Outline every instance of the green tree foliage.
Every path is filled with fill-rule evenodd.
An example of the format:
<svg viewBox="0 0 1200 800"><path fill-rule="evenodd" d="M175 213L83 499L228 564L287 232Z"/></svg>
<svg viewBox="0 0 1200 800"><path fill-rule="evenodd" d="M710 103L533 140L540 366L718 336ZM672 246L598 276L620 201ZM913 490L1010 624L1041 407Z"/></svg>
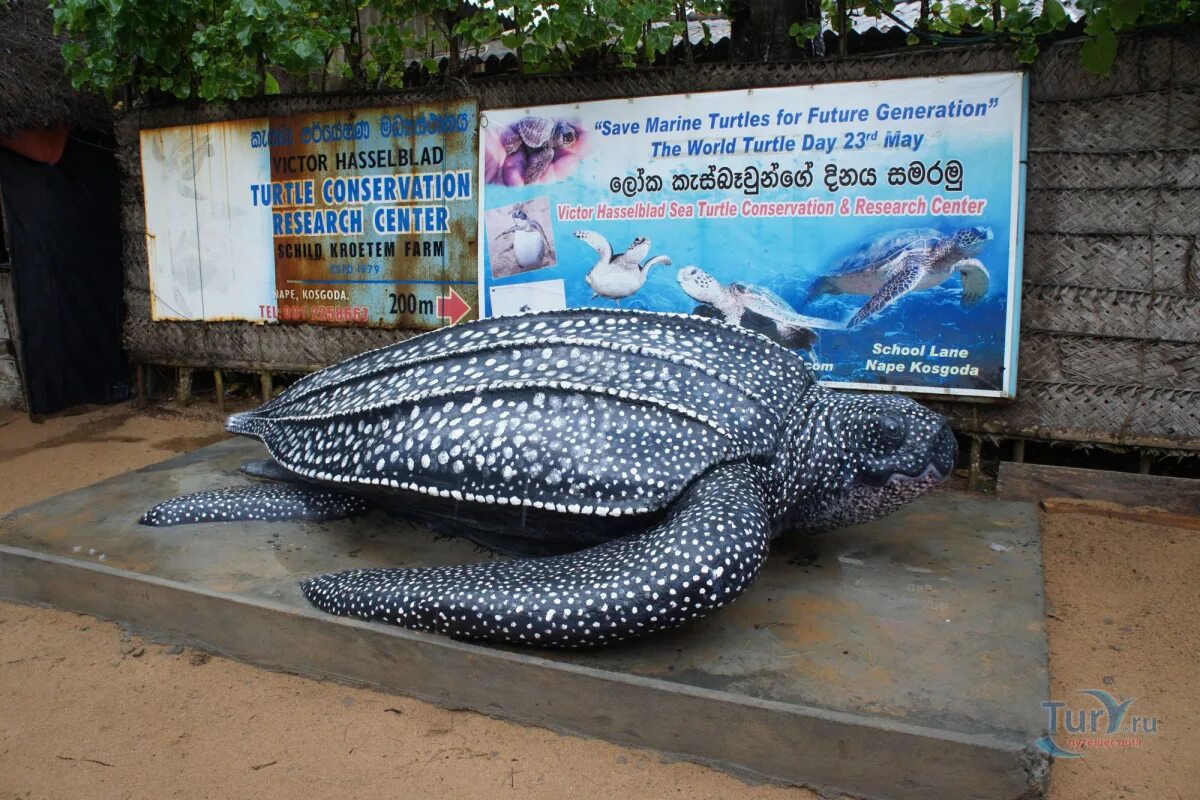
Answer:
<svg viewBox="0 0 1200 800"><path fill-rule="evenodd" d="M68 38L62 50L73 85L114 97L125 91L136 97L154 95L219 100L279 92L281 80L291 90L324 90L333 78L342 86L373 88L402 86L414 60L435 74L447 56L451 77L462 73L463 61L497 41L517 54L522 72L533 73L585 67L649 65L666 52L683 36L688 17L729 13L729 0L512 0L507 6L484 0L64 0L52 0L56 30ZM1194 22L1200 14L1200 0L1044 0L926 0L927 15L910 31L910 43L987 38L1012 41L1025 61L1034 59L1041 38L1065 29L1073 18L1062 2L1075 3L1074 14L1083 18L1090 39L1083 49L1084 64L1098 72L1108 72L1117 53L1117 32L1144 25ZM849 14L883 17L893 14L896 0L842 0ZM819 34L820 27L810 21L791 25L791 35L805 41ZM838 13L838 0L825 0L825 15L832 24Z"/></svg>
<svg viewBox="0 0 1200 800"><path fill-rule="evenodd" d="M1042 0L926 0L926 14L909 31L908 44L985 41L1012 42L1022 62L1031 63L1039 52L1039 41L1052 34L1064 32L1074 20L1081 20L1089 39L1083 46L1082 56L1085 67L1099 75L1111 72L1117 51L1117 33L1140 27L1188 24L1200 21L1200 0ZM846 0L848 14L884 19L894 15L896 0ZM832 19L837 13L837 0L824 0L825 11ZM794 35L804 35L798 29Z"/></svg>
<svg viewBox="0 0 1200 800"><path fill-rule="evenodd" d="M437 73L441 58L448 56L456 75L460 59L498 41L518 54L523 72L562 70L581 64L650 65L684 33L687 15L720 13L722 0L560 0L552 4L518 0L507 6L461 0L133 0L53 0L56 31L69 37L63 51L74 86L108 94L127 88L137 94L162 93L180 98L231 99L278 90L281 75L297 88L324 89L330 78L344 79L361 89L403 85L405 71L414 60Z"/></svg>

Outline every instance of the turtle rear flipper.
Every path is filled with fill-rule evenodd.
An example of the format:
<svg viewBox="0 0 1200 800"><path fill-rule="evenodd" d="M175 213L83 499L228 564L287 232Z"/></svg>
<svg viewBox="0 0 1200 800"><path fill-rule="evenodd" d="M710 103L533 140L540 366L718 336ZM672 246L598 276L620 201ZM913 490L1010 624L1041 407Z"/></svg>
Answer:
<svg viewBox="0 0 1200 800"><path fill-rule="evenodd" d="M157 527L206 522L303 520L308 521L327 521L355 516L369 511L370 503L356 496L308 485L290 483L285 485L265 484L203 491L174 498L154 506L139 519L140 524Z"/></svg>
<svg viewBox="0 0 1200 800"><path fill-rule="evenodd" d="M704 616L737 598L754 580L767 555L770 529L760 476L750 464L741 462L718 465L692 483L658 526L567 555L416 569L361 569L316 577L301 584L304 595L322 611L463 638L557 646L586 646L605 643L679 625Z"/></svg>
<svg viewBox="0 0 1200 800"><path fill-rule="evenodd" d="M889 272L889 277L865 305L856 312L847 325L847 329L853 329L870 317L878 313L915 288L926 273L930 260L927 251L919 250L907 252L897 257Z"/></svg>
<svg viewBox="0 0 1200 800"><path fill-rule="evenodd" d="M977 259L972 258L961 261L954 268L959 272L962 283L962 292L961 303L963 307L971 307L979 303L988 292L990 281L989 274L982 262Z"/></svg>

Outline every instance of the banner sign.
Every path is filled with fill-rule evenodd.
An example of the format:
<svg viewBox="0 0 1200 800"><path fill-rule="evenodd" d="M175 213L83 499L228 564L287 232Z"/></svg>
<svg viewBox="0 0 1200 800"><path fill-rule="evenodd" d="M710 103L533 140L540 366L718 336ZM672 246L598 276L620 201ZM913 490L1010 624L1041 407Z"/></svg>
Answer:
<svg viewBox="0 0 1200 800"><path fill-rule="evenodd" d="M486 111L479 152L484 181L479 284L485 315L592 306L635 308L703 314L744 325L806 355L822 379L835 386L997 398L1015 395L1025 151L1025 78L1017 72L775 88Z"/></svg>
<svg viewBox="0 0 1200 800"><path fill-rule="evenodd" d="M421 105L318 113L301 116L251 119L141 131L141 146L153 320L241 320L433 329L466 317L477 305L478 122L475 100Z"/></svg>

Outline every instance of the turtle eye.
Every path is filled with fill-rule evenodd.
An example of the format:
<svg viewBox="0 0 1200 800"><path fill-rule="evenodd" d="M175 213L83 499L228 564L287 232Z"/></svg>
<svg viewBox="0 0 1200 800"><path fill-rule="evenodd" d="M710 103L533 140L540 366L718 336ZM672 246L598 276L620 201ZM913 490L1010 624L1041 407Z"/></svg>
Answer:
<svg viewBox="0 0 1200 800"><path fill-rule="evenodd" d="M907 426L904 419L897 415L890 413L883 413L880 418L880 423L881 439L885 442L892 445L897 445L901 443L906 439L907 433Z"/></svg>

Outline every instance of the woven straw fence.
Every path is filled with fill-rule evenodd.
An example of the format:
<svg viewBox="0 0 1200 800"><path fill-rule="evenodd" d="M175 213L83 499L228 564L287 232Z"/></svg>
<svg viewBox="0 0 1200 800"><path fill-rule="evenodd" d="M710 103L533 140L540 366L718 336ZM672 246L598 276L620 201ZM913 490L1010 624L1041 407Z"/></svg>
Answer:
<svg viewBox="0 0 1200 800"><path fill-rule="evenodd" d="M1027 221L1018 398L1010 404L938 403L960 430L977 435L1200 451L1200 42L1161 32L1122 38L1116 67L1109 77L1094 76L1082 67L1077 41L1046 47L1031 71ZM487 78L404 92L275 97L229 105L176 106L137 110L119 119L127 309L125 341L132 358L143 363L300 373L409 336L406 331L242 323L151 323L138 140L139 128L475 96L483 109L714 90L1020 69L1011 52L998 46L901 51L864 58L791 64L699 65L692 67L556 76Z"/></svg>

